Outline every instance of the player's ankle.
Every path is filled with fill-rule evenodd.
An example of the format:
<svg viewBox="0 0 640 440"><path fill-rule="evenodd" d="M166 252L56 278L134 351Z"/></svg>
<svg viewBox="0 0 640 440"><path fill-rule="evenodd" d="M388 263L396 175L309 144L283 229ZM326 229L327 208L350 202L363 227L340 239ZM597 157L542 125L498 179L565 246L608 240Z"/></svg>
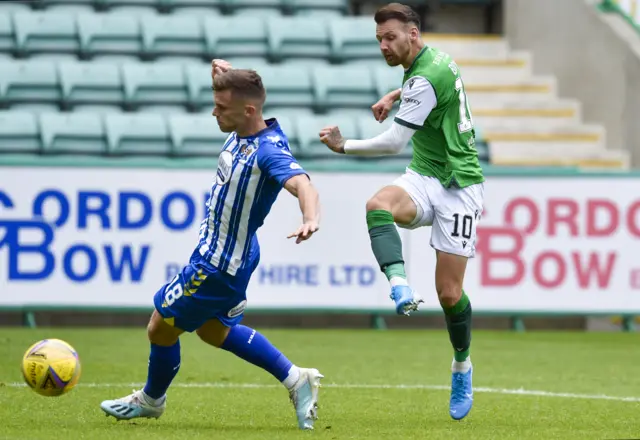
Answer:
<svg viewBox="0 0 640 440"><path fill-rule="evenodd" d="M142 396L145 402L151 406L158 407L162 405L166 399L166 394L156 399L147 395L143 390L142 392Z"/></svg>
<svg viewBox="0 0 640 440"><path fill-rule="evenodd" d="M300 376L300 368L295 365L292 365L289 370L288 375L282 382L283 385L289 390L291 390L296 384L299 380Z"/></svg>

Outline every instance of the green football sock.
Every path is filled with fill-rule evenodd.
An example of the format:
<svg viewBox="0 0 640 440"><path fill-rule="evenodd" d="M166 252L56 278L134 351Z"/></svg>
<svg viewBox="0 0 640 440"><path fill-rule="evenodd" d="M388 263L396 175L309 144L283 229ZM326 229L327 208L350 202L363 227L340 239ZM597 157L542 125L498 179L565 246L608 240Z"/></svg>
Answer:
<svg viewBox="0 0 640 440"><path fill-rule="evenodd" d="M406 279L403 256L402 255L402 242L395 226L395 222L393 216L389 211L381 210L367 211L366 219L373 252L380 267L389 280L393 277L397 277Z"/></svg>
<svg viewBox="0 0 640 440"><path fill-rule="evenodd" d="M469 298L463 290L460 300L451 308L443 308L451 343L454 349L454 357L456 361L461 362L465 361L469 357L470 351L472 315L472 310Z"/></svg>

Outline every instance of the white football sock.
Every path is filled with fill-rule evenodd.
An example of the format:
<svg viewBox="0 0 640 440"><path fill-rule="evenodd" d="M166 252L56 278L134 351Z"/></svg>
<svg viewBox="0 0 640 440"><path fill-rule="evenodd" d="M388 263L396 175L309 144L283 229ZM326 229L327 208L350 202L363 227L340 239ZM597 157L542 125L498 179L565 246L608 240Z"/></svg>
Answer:
<svg viewBox="0 0 640 440"><path fill-rule="evenodd" d="M397 285L402 285L407 286L408 284L407 279L401 277L393 276L389 281L392 287L399 286Z"/></svg>
<svg viewBox="0 0 640 440"><path fill-rule="evenodd" d="M464 361L463 362L459 362L454 359L451 366L452 372L457 372L466 373L470 370L472 365L471 363L470 356Z"/></svg>
<svg viewBox="0 0 640 440"><path fill-rule="evenodd" d="M298 366L292 365L288 373L288 375L282 382L283 385L289 390L291 390L295 385L298 381L300 377L300 370Z"/></svg>
<svg viewBox="0 0 640 440"><path fill-rule="evenodd" d="M143 391L142 390L142 395L145 402L152 406L156 407L161 406L164 402L166 398L166 395L163 396L157 399L155 399L149 396Z"/></svg>

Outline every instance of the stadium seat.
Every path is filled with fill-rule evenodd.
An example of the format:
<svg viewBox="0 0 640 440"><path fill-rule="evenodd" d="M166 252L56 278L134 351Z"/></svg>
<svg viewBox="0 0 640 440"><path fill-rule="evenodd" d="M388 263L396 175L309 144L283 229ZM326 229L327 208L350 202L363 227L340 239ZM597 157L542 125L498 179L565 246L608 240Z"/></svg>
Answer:
<svg viewBox="0 0 640 440"><path fill-rule="evenodd" d="M89 113L101 115L108 114L118 113L122 113L123 109L119 106L113 105L103 105L81 104L73 107L72 112L75 113Z"/></svg>
<svg viewBox="0 0 640 440"><path fill-rule="evenodd" d="M79 104L121 104L125 101L124 96L124 90L121 78L120 70L117 65L111 63L97 62L83 62L81 63L59 63L58 68L62 90L62 99L65 104L71 106Z"/></svg>
<svg viewBox="0 0 640 440"><path fill-rule="evenodd" d="M163 0L163 6L168 9L173 13L179 12L180 9L185 8L209 8L216 9L221 11L227 0Z"/></svg>
<svg viewBox="0 0 640 440"><path fill-rule="evenodd" d="M309 107L313 105L314 101L314 94L312 82L308 69L292 69L285 66L274 66L264 65L259 68L258 72L262 78L267 94L267 100L270 106L275 107L280 106L297 107Z"/></svg>
<svg viewBox="0 0 640 440"><path fill-rule="evenodd" d="M267 21L267 30L269 38L269 57L274 61L279 61L291 58L308 58L325 59L330 57L331 49L328 28L325 20L319 20L311 16L298 16L296 17L287 17Z"/></svg>
<svg viewBox="0 0 640 440"><path fill-rule="evenodd" d="M353 118L344 118L337 122L334 118L323 115L321 116L301 116L295 119L295 130L300 148L301 156L309 158L337 158L337 154L329 150L327 146L320 142L318 134L323 127L330 125L338 125L342 134L346 138L358 138L358 131Z"/></svg>
<svg viewBox="0 0 640 440"><path fill-rule="evenodd" d="M175 15L168 15L166 16L157 16L145 17L141 19L141 23L143 42L143 48L146 54L151 56L168 55L200 56L205 54L206 47L202 27L202 20L198 16Z"/></svg>
<svg viewBox="0 0 640 440"><path fill-rule="evenodd" d="M382 133L388 129L393 122L393 117L391 116L381 123L375 120L370 111L366 116L361 116L356 118L356 122L359 139L370 139ZM413 154L412 145L410 141L408 144L396 157L411 159ZM336 121L340 121L342 119L336 119ZM339 122L337 122L338 126Z"/></svg>
<svg viewBox="0 0 640 440"><path fill-rule="evenodd" d="M258 17L205 17L203 22L204 32L207 48L207 54L208 58L223 58L232 56L241 57L264 57L267 53L268 43L264 20Z"/></svg>
<svg viewBox="0 0 640 440"><path fill-rule="evenodd" d="M160 63L145 64L141 63L134 64L122 64L122 73L125 91L125 99L128 104L135 106L149 104L168 104L173 105L177 104L186 105L188 102L188 91L182 67L178 64Z"/></svg>
<svg viewBox="0 0 640 440"><path fill-rule="evenodd" d="M226 8L233 13L239 10L244 9L257 9L268 10L266 9L274 10L280 13L283 7L283 0L226 0Z"/></svg>
<svg viewBox="0 0 640 440"><path fill-rule="evenodd" d="M140 35L138 19L136 17L118 14L111 14L102 13L98 14L82 14L77 16L78 29L82 52L87 55L104 54L113 54L122 55L126 54L137 55L142 51L142 40Z"/></svg>
<svg viewBox="0 0 640 440"><path fill-rule="evenodd" d="M153 9L158 9L162 4L164 0L95 0L100 8L104 8L108 9L119 6L124 6L147 7Z"/></svg>
<svg viewBox="0 0 640 440"><path fill-rule="evenodd" d="M287 8L295 14L305 13L308 12L314 14L318 12L334 12L341 15L347 13L349 9L349 0L284 0Z"/></svg>
<svg viewBox="0 0 640 440"><path fill-rule="evenodd" d="M211 112L213 98L211 72L211 65L202 63L200 64L189 65L185 66L186 80L190 104L195 110L207 105Z"/></svg>
<svg viewBox="0 0 640 440"><path fill-rule="evenodd" d="M200 114L195 115L173 115L168 118L169 129L171 138L173 142L174 154L178 156L218 156L221 148L229 134L221 132L214 117L210 115Z"/></svg>
<svg viewBox="0 0 640 440"><path fill-rule="evenodd" d="M84 5L93 7L97 5L99 0L37 0L33 1L35 7L41 8L48 9L54 6L63 5Z"/></svg>
<svg viewBox="0 0 640 440"><path fill-rule="evenodd" d="M360 59L381 58L380 48L376 38L376 24L372 18L368 16L366 17L353 17L328 20L330 28L330 33L333 53L335 58L343 62L356 59Z"/></svg>
<svg viewBox="0 0 640 440"><path fill-rule="evenodd" d="M237 9L232 12L235 17L260 17L264 20L269 19L278 19L283 15L279 9L263 8L251 8L249 9L243 8L241 9Z"/></svg>
<svg viewBox="0 0 640 440"><path fill-rule="evenodd" d="M22 55L27 55L35 53L49 52L76 53L79 49L79 41L76 29L76 23L73 16L69 14L41 12L19 12L13 15L16 41L16 51Z"/></svg>
<svg viewBox="0 0 640 440"><path fill-rule="evenodd" d="M104 116L106 133L108 142L108 151L110 155L138 155L157 156L171 154L171 142L164 116L154 114L130 114L109 114Z"/></svg>
<svg viewBox="0 0 640 440"><path fill-rule="evenodd" d="M33 114L26 112L17 112L9 111L7 112L0 112L0 154L15 153L39 153L41 149L41 144L37 121Z"/></svg>
<svg viewBox="0 0 640 440"><path fill-rule="evenodd" d="M316 107L319 111L326 111L332 108L341 107L368 107L374 104L378 99L371 72L366 67L348 66L332 66L313 69L312 74L316 99L315 103Z"/></svg>
<svg viewBox="0 0 640 440"><path fill-rule="evenodd" d="M176 16L182 15L189 16L197 16L201 17L212 16L219 16L223 14L220 9L212 7L206 7L190 7L178 8L171 12Z"/></svg>
<svg viewBox="0 0 640 440"><path fill-rule="evenodd" d="M391 67L389 66L381 66L376 68L372 68L377 95L381 97L393 90L403 87L403 82L404 70L402 66Z"/></svg>
<svg viewBox="0 0 640 440"><path fill-rule="evenodd" d="M64 14L69 14L71 15L81 13L93 13L94 9L91 4L87 3L88 4L69 4L53 5L47 8L46 13Z"/></svg>
<svg viewBox="0 0 640 440"><path fill-rule="evenodd" d="M10 106L11 111L18 112L28 112L37 115L44 113L55 113L60 111L60 107L55 104L28 103L27 103L22 104L14 104Z"/></svg>
<svg viewBox="0 0 640 440"><path fill-rule="evenodd" d="M11 61L0 64L0 101L6 104L19 103L58 103L61 99L61 90L59 86L57 72L54 64L49 62L19 61Z"/></svg>
<svg viewBox="0 0 640 440"><path fill-rule="evenodd" d="M25 2L23 3L15 1L2 1L0 4L0 12L5 13L12 12L10 13L18 12L31 11L31 7L29 3Z"/></svg>
<svg viewBox="0 0 640 440"><path fill-rule="evenodd" d="M0 52L12 52L14 49L14 40L13 23L9 14L5 13L0 15Z"/></svg>
<svg viewBox="0 0 640 440"><path fill-rule="evenodd" d="M100 155L106 153L106 140L103 122L100 115L84 113L54 113L40 115L40 122L43 150L45 154L77 154Z"/></svg>

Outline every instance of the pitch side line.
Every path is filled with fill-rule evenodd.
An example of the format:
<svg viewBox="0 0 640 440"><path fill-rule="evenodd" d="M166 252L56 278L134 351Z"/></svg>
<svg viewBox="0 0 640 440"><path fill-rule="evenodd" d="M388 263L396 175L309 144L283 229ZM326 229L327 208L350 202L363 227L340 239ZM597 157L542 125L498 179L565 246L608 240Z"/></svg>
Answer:
<svg viewBox="0 0 640 440"><path fill-rule="evenodd" d="M474 393L483 393L509 395L530 396L592 400L602 400L626 402L640 402L640 397L628 397L599 394L560 393L536 390L492 388L484 387L474 387ZM446 391L450 390L450 386L440 385L364 384L322 384L322 388L355 389L377 389L412 390L441 390ZM174 388L209 388L256 389L279 388L283 386L279 384L235 383L213 382L209 383L175 383L170 386ZM80 383L77 388L141 388L145 383ZM27 387L22 383L8 383L8 387Z"/></svg>

